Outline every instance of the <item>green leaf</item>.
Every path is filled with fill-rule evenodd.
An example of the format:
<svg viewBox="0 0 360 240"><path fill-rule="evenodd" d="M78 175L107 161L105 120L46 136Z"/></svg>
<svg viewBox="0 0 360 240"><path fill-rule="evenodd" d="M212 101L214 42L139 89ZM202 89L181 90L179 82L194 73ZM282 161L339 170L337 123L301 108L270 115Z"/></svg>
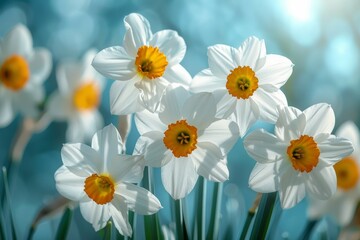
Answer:
<svg viewBox="0 0 360 240"><path fill-rule="evenodd" d="M10 221L11 227L12 238L15 240L17 239L16 233L15 226L13 218L11 203L10 194L9 186L8 181L7 171L5 167L2 168L3 173L3 177L5 193L5 197L9 208Z"/></svg>
<svg viewBox="0 0 360 240"><path fill-rule="evenodd" d="M0 220L0 239L6 239L5 236L5 232L3 224L3 220L2 222L3 218L2 213L1 211Z"/></svg>
<svg viewBox="0 0 360 240"><path fill-rule="evenodd" d="M307 240L311 238L310 237L315 226L317 225L318 221L319 220L309 220L306 225L305 229L303 230L302 234L299 239Z"/></svg>
<svg viewBox="0 0 360 240"><path fill-rule="evenodd" d="M223 187L223 183L221 182L215 182L214 184L214 188L212 200L210 223L209 228L206 239L218 239L220 222L221 218L221 207Z"/></svg>
<svg viewBox="0 0 360 240"><path fill-rule="evenodd" d="M155 214L149 215L145 215L144 218L145 238L150 240L154 239L158 239L160 240L164 239L161 229L159 220L158 215L156 212ZM144 171L143 183L143 187L147 189L151 192L154 193L154 186L152 182L153 177L152 176L152 170L150 167L146 167Z"/></svg>
<svg viewBox="0 0 360 240"><path fill-rule="evenodd" d="M177 239L182 240L187 239L187 235L184 220L182 204L182 200L180 199L176 200L174 200L175 215L176 231L177 235Z"/></svg>
<svg viewBox="0 0 360 240"><path fill-rule="evenodd" d="M199 180L198 192L197 199L197 209L195 226L194 231L194 239L203 240L205 239L205 222L206 218L205 214L206 204L206 190L207 186L206 181L203 177L200 177Z"/></svg>
<svg viewBox="0 0 360 240"><path fill-rule="evenodd" d="M265 239L270 222L277 195L276 191L273 193L267 193L262 195L259 207L256 215L254 224L250 238L252 240L256 240Z"/></svg>
<svg viewBox="0 0 360 240"><path fill-rule="evenodd" d="M66 208L60 221L59 227L58 227L55 239L57 240L61 240L66 239L71 222L72 217L73 213L73 212L70 208Z"/></svg>
<svg viewBox="0 0 360 240"><path fill-rule="evenodd" d="M255 214L254 212L248 211L247 217L242 231L241 233L240 240L245 240L246 238L249 227Z"/></svg>
<svg viewBox="0 0 360 240"><path fill-rule="evenodd" d="M103 227L103 240L111 240L112 226L112 222L110 221L108 221L107 225L106 225L104 229Z"/></svg>

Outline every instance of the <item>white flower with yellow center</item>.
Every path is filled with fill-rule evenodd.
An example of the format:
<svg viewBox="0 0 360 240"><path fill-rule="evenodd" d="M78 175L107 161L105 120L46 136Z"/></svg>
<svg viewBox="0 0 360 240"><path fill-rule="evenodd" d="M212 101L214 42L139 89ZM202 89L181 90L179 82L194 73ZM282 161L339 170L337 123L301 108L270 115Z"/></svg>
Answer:
<svg viewBox="0 0 360 240"><path fill-rule="evenodd" d="M144 107L153 112L157 110L161 98L167 86L171 83L179 83L188 86L191 80L189 73L179 64L185 55L186 50L186 46L183 38L178 35L176 31L169 30L165 30L152 34L149 22L142 15L133 13L125 17L124 21L126 30L123 42L123 47L119 46L110 47L103 50L97 54L93 62L94 68L107 77L116 80L113 84L110 91L111 113L119 115L124 115L136 112L142 111Z"/></svg>
<svg viewBox="0 0 360 240"><path fill-rule="evenodd" d="M336 134L341 137L346 137L353 143L354 151L350 156L344 158L335 164L334 167L337 178L337 190L334 196L326 201L311 198L309 202L308 215L311 219L319 218L326 214L328 214L335 218L339 225L344 226L348 225L351 221L354 215L358 202L360 199L360 139L359 130L353 122L347 122L340 126Z"/></svg>
<svg viewBox="0 0 360 240"><path fill-rule="evenodd" d="M38 116L39 111L38 106L44 98L44 89L42 85L48 76L52 66L52 61L50 52L43 48L33 48L32 36L28 29L24 26L19 24L14 27L5 37L0 43L0 127L5 127L12 121L18 112L25 116L33 118Z"/></svg>
<svg viewBox="0 0 360 240"><path fill-rule="evenodd" d="M279 107L279 118L275 126L275 135L267 132L262 129L252 132L245 138L244 143L245 148L249 155L257 162L250 176L249 183L250 187L255 191L265 193L279 191L282 208L291 208L303 199L307 192L312 198L323 199L327 199L334 195L336 188L336 174L333 165L353 151L352 143L349 140L331 135L335 122L334 112L329 104L317 104L308 108L303 112L293 107Z"/></svg>
<svg viewBox="0 0 360 240"><path fill-rule="evenodd" d="M292 72L293 65L291 61L283 56L270 54L267 55L264 41L260 40L255 37L249 37L238 49L225 45L215 45L208 48L208 54L209 68L202 71L196 75L191 83L190 90L194 92L214 92L219 101L217 105L218 111L216 116L220 118L226 118L230 117L236 121L239 127L241 137L243 137L249 128L255 121L259 119L273 123L276 122L278 115L276 109L276 105L287 105L286 97L280 89L288 79Z"/></svg>
<svg viewBox="0 0 360 240"><path fill-rule="evenodd" d="M215 118L216 108L215 99L211 93L201 93L191 96L184 88L180 87L173 89L169 86L162 100L162 105L165 109L157 115L148 111L141 112L136 114L135 122L141 136L136 146L136 150L144 153L146 164L152 167L161 167L161 175L163 184L167 192L175 199L179 199L185 197L193 188L197 180L199 175L209 180L214 181L222 182L228 179L229 173L227 166L226 154L228 153L238 138L238 128L235 122L227 120L220 120Z"/></svg>
<svg viewBox="0 0 360 240"><path fill-rule="evenodd" d="M101 101L101 97L104 81L103 77L91 66L91 62L97 52L94 50L89 50L80 62L74 61L67 61L61 64L57 70L57 79L59 90L52 94L47 105L47 111L50 116L57 120L67 120L69 125L66 134L67 141L72 142L82 142L85 140L91 140L91 138L95 132L103 127L103 120L102 116L98 110L98 107Z"/></svg>
<svg viewBox="0 0 360 240"><path fill-rule="evenodd" d="M162 207L159 201L155 196L145 189L137 186L131 183L137 183L143 178L144 161L143 156L137 155L138 156L119 155L123 148L121 138L116 128L112 125L108 125L94 135L91 147L80 143L72 144L65 144L61 151L62 160L64 165L57 170L55 174L56 186L57 190L65 197L73 201L79 202L81 212L84 218L93 225L95 231L104 228L111 217L116 228L122 235L131 236L132 230L128 220L128 210L147 215L155 213Z"/></svg>

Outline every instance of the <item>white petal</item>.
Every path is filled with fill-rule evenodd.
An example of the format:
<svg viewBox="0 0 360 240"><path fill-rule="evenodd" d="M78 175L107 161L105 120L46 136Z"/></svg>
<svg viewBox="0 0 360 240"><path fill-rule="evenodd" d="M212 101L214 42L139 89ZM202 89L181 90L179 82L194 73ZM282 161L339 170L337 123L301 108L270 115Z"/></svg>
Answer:
<svg viewBox="0 0 360 240"><path fill-rule="evenodd" d="M115 46L104 49L98 53L96 55L91 65L99 72L106 77L111 79L123 81L127 81L133 79L137 74L136 70L135 65L134 57L130 57L126 52L125 49L119 46Z"/></svg>
<svg viewBox="0 0 360 240"><path fill-rule="evenodd" d="M183 117L187 120L189 125L193 125L200 130L204 129L210 125L214 121L216 112L216 104L214 96L210 93L197 93L188 98L184 104L182 112L183 113Z"/></svg>
<svg viewBox="0 0 360 240"><path fill-rule="evenodd" d="M73 144L64 144L61 150L61 156L63 164L74 172L75 168L77 170L76 174L81 174L81 176L85 177L94 173L100 173L102 166L102 160L99 155L95 150L88 146L84 144L80 143Z"/></svg>
<svg viewBox="0 0 360 240"><path fill-rule="evenodd" d="M14 110L11 103L11 99L8 99L7 94L5 89L2 89L1 85L0 87L0 127L5 127L10 124L13 119L15 115Z"/></svg>
<svg viewBox="0 0 360 240"><path fill-rule="evenodd" d="M350 223L353 218L356 211L357 203L357 199L349 198L342 198L337 201L331 209L330 213L336 220L339 224L341 226L346 226Z"/></svg>
<svg viewBox="0 0 360 240"><path fill-rule="evenodd" d="M335 117L334 112L332 108L329 104L321 103L312 106L303 111L306 117L306 126L303 133L312 136L314 136L320 133L331 133L334 127L335 123Z"/></svg>
<svg viewBox="0 0 360 240"><path fill-rule="evenodd" d="M229 172L226 161L219 147L218 147L212 143L208 142L199 142L196 149L192 152L190 158L192 158L194 162L195 167L198 174L211 181L222 182L228 180L229 176Z"/></svg>
<svg viewBox="0 0 360 240"><path fill-rule="evenodd" d="M92 111L76 112L70 112L69 126L67 130L66 137L67 135L67 141L72 142L90 142L92 137L97 131L103 127L103 120L102 116L97 109Z"/></svg>
<svg viewBox="0 0 360 240"><path fill-rule="evenodd" d="M189 97L190 93L182 87L178 87L174 88L172 86L168 86L164 95L162 99L162 104L164 109L163 111L159 113L159 117L164 124L168 125L175 122L180 119L182 118L181 111L185 102Z"/></svg>
<svg viewBox="0 0 360 240"><path fill-rule="evenodd" d="M168 62L168 66L172 66L180 63L184 56L186 51L186 46L185 42L183 38L179 36L177 32L172 30L163 30L154 34L149 42L151 46L154 46L159 47L160 51L165 54L166 58Z"/></svg>
<svg viewBox="0 0 360 240"><path fill-rule="evenodd" d="M264 164L256 163L250 175L249 180L249 187L253 190L257 192L264 193L268 193L277 191L279 188L279 177L277 177L281 174L279 169L280 163L281 162L276 162L272 163Z"/></svg>
<svg viewBox="0 0 360 240"><path fill-rule="evenodd" d="M163 134L160 132L156 131L152 131L147 133L146 133L140 136L136 142L133 152L133 155L144 155L146 150L147 150L149 144L153 142L153 141L151 137L152 134Z"/></svg>
<svg viewBox="0 0 360 240"><path fill-rule="evenodd" d="M263 64L262 62L264 61L261 61L262 64L258 64L258 61L265 57L266 53L265 45L264 40L260 40L257 38L252 36L252 37L247 38L242 44L240 48L241 53L242 51L242 56L241 61L239 65L244 66L248 66L254 70L256 70Z"/></svg>
<svg viewBox="0 0 360 240"><path fill-rule="evenodd" d="M144 111L136 113L135 116L135 123L138 130L141 135L142 135L147 132L152 131L157 131L164 132L167 128L167 126L160 120L158 115L154 113L152 113L146 110L144 110Z"/></svg>
<svg viewBox="0 0 360 240"><path fill-rule="evenodd" d="M111 175L115 182L120 182L118 181L136 183L140 182L143 177L144 166L145 162L143 156L141 155L134 156L128 155L119 155L110 161L108 161L107 172Z"/></svg>
<svg viewBox="0 0 360 240"><path fill-rule="evenodd" d="M213 92L215 98L217 103L217 110L216 117L218 118L222 118L227 119L230 115L234 113L236 108L237 98L234 97L229 94L227 90L223 89L225 90L218 90Z"/></svg>
<svg viewBox="0 0 360 240"><path fill-rule="evenodd" d="M278 118L274 131L276 136L280 139L286 142L289 142L290 140L297 139L301 136L305 127L306 123L306 118L304 114L299 110L293 107L282 106L278 106L279 117Z"/></svg>
<svg viewBox="0 0 360 240"><path fill-rule="evenodd" d="M195 76L191 83L190 87L190 91L195 93L202 92L212 92L216 90L223 89L225 89L226 81L226 80L215 76L211 71L210 69L204 69L196 75Z"/></svg>
<svg viewBox="0 0 360 240"><path fill-rule="evenodd" d="M18 92L14 93L11 97L13 102L13 106L21 113L25 116L32 117L30 118L35 118L39 116L39 111L38 104L44 99L45 93L43 86L39 86L34 84L32 85L28 84L25 88Z"/></svg>
<svg viewBox="0 0 360 240"><path fill-rule="evenodd" d="M237 125L235 122L227 120L218 120L209 125L201 134L198 138L198 142L211 142L218 146L222 149L223 153L226 154L230 151L236 142L239 137L239 130Z"/></svg>
<svg viewBox="0 0 360 240"><path fill-rule="evenodd" d="M279 55L269 54L270 55L266 55L266 61L264 66L256 72L256 75L259 80L259 84L260 86L265 85L270 85L274 86L278 88L282 87L286 82L292 73L293 69L293 63L287 58Z"/></svg>
<svg viewBox="0 0 360 240"><path fill-rule="evenodd" d="M51 94L49 98L46 106L46 110L50 117L57 120L64 120L68 118L71 113L71 108L70 106L71 102L68 96L59 93L59 91L55 91L55 92Z"/></svg>
<svg viewBox="0 0 360 240"><path fill-rule="evenodd" d="M109 207L111 214L112 219L116 228L119 232L121 234L125 236L129 236L129 238L132 234L132 229L130 224L128 220L128 210L126 206L125 199L119 197L115 196L111 203Z"/></svg>
<svg viewBox="0 0 360 240"><path fill-rule="evenodd" d="M41 48L37 48L30 57L29 61L30 65L31 78L35 83L40 85L41 84L46 80L50 73L52 66L52 61L51 54L47 49Z"/></svg>
<svg viewBox="0 0 360 240"><path fill-rule="evenodd" d="M191 192L195 185L198 178L198 175L195 170L195 167L192 160L188 158L175 158L167 164L161 168L161 176L163 184L167 192L171 195L173 199L177 199L184 198L187 194Z"/></svg>
<svg viewBox="0 0 360 240"><path fill-rule="evenodd" d="M306 175L307 179L306 180L306 190L315 198L317 198L323 200L328 199L332 196L333 196L336 191L337 187L337 181L336 174L334 169L331 165L330 167L316 168L314 168L311 172Z"/></svg>
<svg viewBox="0 0 360 240"><path fill-rule="evenodd" d="M192 80L192 78L188 71L182 66L179 64L167 68L163 76L163 78L167 81L171 83L177 83L187 88L189 87Z"/></svg>
<svg viewBox="0 0 360 240"><path fill-rule="evenodd" d="M73 201L78 201L83 198L85 193L84 190L84 186L85 178L77 175L68 170L65 166L62 166L55 172L54 176L56 183L56 188L59 193L63 196Z"/></svg>
<svg viewBox="0 0 360 240"><path fill-rule="evenodd" d="M359 130L355 123L351 121L347 121L340 126L336 132L336 136L346 138L352 142L354 149L354 153L352 153L356 156L359 156L360 146L360 139Z"/></svg>
<svg viewBox="0 0 360 240"><path fill-rule="evenodd" d="M77 86L78 86L81 81L82 75L82 71L81 67L79 63L73 60L69 60L67 61L61 62L58 66L56 70L56 78L60 93L64 94L65 95L72 93Z"/></svg>
<svg viewBox="0 0 360 240"><path fill-rule="evenodd" d="M276 122L278 118L278 114L277 107L278 105L282 105L287 106L287 100L285 94L280 90L279 90L275 92L268 92L263 89L264 88L259 87L254 93L252 97L252 99L256 102L260 109L260 119L271 123L275 123Z"/></svg>
<svg viewBox="0 0 360 240"><path fill-rule="evenodd" d="M242 137L245 135L248 130L259 118L260 113L258 105L250 99L244 100L241 99L236 101L235 119L239 127L240 135Z"/></svg>
<svg viewBox="0 0 360 240"><path fill-rule="evenodd" d="M3 54L4 56L8 56L14 54L25 56L25 58L27 58L31 55L33 45L32 38L31 34L27 27L21 24L18 24L6 35L3 44Z"/></svg>
<svg viewBox="0 0 360 240"><path fill-rule="evenodd" d="M145 154L146 165L153 167L161 167L165 165L174 158L172 153L168 150L164 144L163 139L163 133L161 138L157 139L150 144L149 144Z"/></svg>
<svg viewBox="0 0 360 240"><path fill-rule="evenodd" d="M282 208L285 209L291 208L301 201L305 196L306 191L305 190L305 185L302 177L298 175L298 172L290 168L289 170L284 173L281 177L279 191L279 195L281 203Z"/></svg>
<svg viewBox="0 0 360 240"><path fill-rule="evenodd" d="M353 148L352 143L348 140L344 138L337 138L333 135L326 140L320 143L318 143L318 147L320 150L320 154L319 158L327 163L327 164L332 165L336 163L336 162L349 155L353 152Z"/></svg>
<svg viewBox="0 0 360 240"><path fill-rule="evenodd" d="M141 111L144 109L140 102L139 96L140 92L134 85L134 81L130 81L125 83L121 82L114 82L111 87L110 92L110 110L113 115L125 115Z"/></svg>
<svg viewBox="0 0 360 240"><path fill-rule="evenodd" d="M230 71L234 69L240 65L239 62L240 53L238 49L226 45L218 44L208 48L208 52L207 52L209 64L209 67L212 73L216 76L221 78L226 79L227 77L230 73Z"/></svg>
<svg viewBox="0 0 360 240"><path fill-rule="evenodd" d="M161 204L157 198L150 192L144 188L132 184L122 183L117 186L116 191L119 194L124 198L128 208L138 214L145 215L147 215L155 213L162 208Z"/></svg>
<svg viewBox="0 0 360 240"><path fill-rule="evenodd" d="M287 148L287 144L281 141L274 135L267 132L263 129L261 129L253 132L248 135L244 140L244 146L248 154L255 160L260 163L268 163L283 160L286 153Z"/></svg>
<svg viewBox="0 0 360 240"><path fill-rule="evenodd" d="M310 219L318 219L326 214L333 216L337 223L341 226L347 226L351 221L355 213L357 202L357 200L351 197L347 197L343 195L336 194L328 200L321 200L313 198L310 198L308 209L308 215Z"/></svg>
<svg viewBox="0 0 360 240"><path fill-rule="evenodd" d="M110 209L109 204L100 205L94 202L93 200L89 199L89 200L84 202L80 202L80 209L81 213L85 220L92 224L93 227L95 231L97 231L105 227L107 223L107 222L112 214L112 212L110 216Z"/></svg>
<svg viewBox="0 0 360 240"><path fill-rule="evenodd" d="M124 18L124 23L126 30L125 37L124 35L123 45L126 50L127 53L132 56L136 56L138 48L142 46L147 44L150 39L152 35L150 25L147 19L141 15L136 13L131 13Z"/></svg>
<svg viewBox="0 0 360 240"><path fill-rule="evenodd" d="M135 82L135 87L139 89L140 102L142 103L145 108L152 112L158 111L159 110L160 102L162 97L165 92L166 88L169 84L170 83L163 78L161 77L156 79L150 80L145 80L145 79L136 83Z"/></svg>
<svg viewBox="0 0 360 240"><path fill-rule="evenodd" d="M115 160L113 159L117 159L117 157L122 151L123 147L121 138L115 126L111 124L109 124L101 130L95 133L95 134L92 139L92 145L91 143L92 148L96 150L99 154L101 158L101 161L105 162L104 163L104 167L102 171L107 171L109 162Z"/></svg>
<svg viewBox="0 0 360 240"><path fill-rule="evenodd" d="M173 158L173 154L166 148L163 142L163 138L164 136L162 132L156 131L150 131L140 136L140 137L136 143L133 155L134 154L144 154L145 160L145 165L155 167L160 167L167 163Z"/></svg>

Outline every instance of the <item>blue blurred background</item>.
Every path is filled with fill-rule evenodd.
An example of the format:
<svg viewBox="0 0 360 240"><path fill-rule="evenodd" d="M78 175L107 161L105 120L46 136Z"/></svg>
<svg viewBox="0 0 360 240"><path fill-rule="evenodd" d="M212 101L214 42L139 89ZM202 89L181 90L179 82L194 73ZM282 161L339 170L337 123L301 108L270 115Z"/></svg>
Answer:
<svg viewBox="0 0 360 240"><path fill-rule="evenodd" d="M19 1L1 0L0 5L0 37L2 38L16 23L26 24L32 33L35 47L46 47L52 52L54 67L50 76L45 85L48 94L52 93L57 87L55 76L55 69L59 61L68 58L80 58L87 49L94 47L100 50L110 46L121 45L124 32L123 17L132 12L137 12L145 16L150 22L153 32L164 29L174 29L184 38L187 45L187 53L182 63L193 76L198 72L208 66L206 53L208 46L220 43L238 47L250 34L265 39L268 53L280 54L290 58L295 65L293 74L283 88L290 105L303 109L315 103L324 102L330 103L335 110L337 127L347 119L359 124L360 86L360 1L354 0L275 0L271 1L219 0L187 0L181 1L167 0L104 0L100 1L90 0L35 0ZM43 132L33 135L27 147L16 177L12 182L12 204L19 238L25 238L32 220L43 205L58 197L53 176L57 168L61 165L60 150L65 140L66 123L54 122ZM230 226L233 231L233 237L237 238L256 193L249 189L247 181L254 163L244 151L241 139L229 155L230 180L225 183L222 211L221 234ZM272 234L275 239L293 239L299 236L306 223L306 200L292 209L284 211L279 215L280 223ZM79 211L75 211L74 220L70 230L71 239L97 239L98 235L93 232L91 225L84 221ZM11 125L0 130L0 165L4 163L21 120L19 116ZM60 218L59 214L41 222L35 234L35 239L48 239L54 237ZM165 207L160 212L161 222L168 225L171 221L169 197L158 180L156 193ZM109 88L112 81L108 81L100 109L103 114L106 124L117 123L117 116L110 116L109 103ZM128 141L128 153L132 152L138 133L133 130ZM189 213L193 207L194 192L186 199ZM271 130L272 126L259 122L253 129L263 127ZM211 196L212 184L208 184L209 201ZM210 204L206 213L210 213ZM160 179L156 170L156 178Z"/></svg>

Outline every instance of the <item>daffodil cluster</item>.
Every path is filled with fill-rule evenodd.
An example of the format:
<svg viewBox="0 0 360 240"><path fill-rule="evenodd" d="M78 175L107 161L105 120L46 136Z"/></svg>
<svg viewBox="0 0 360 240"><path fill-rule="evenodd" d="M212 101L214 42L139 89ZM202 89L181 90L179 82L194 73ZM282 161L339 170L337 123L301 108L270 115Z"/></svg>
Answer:
<svg viewBox="0 0 360 240"><path fill-rule="evenodd" d="M112 46L97 53L93 50L86 53L81 61L65 61L60 64L56 72L59 90L52 94L46 106L47 114L54 119L68 121L67 140L61 151L63 165L55 173L56 186L60 194L71 200L79 202L82 215L97 230L104 228L111 218L121 235L132 236L132 230L128 220L128 210L143 214L153 214L163 207L154 194L136 184L142 180L144 167L161 168L161 178L165 189L174 200L184 198L192 191L199 177L220 183L228 180L230 175L238 173L238 169L229 169L227 155L239 138L244 138L243 142L248 155L257 162L248 179L250 188L259 193L278 192L282 208L292 208L308 194L318 212L310 211L312 217L317 217L331 207L320 202L335 195L335 204L344 196L350 196L347 211L354 211L359 192L358 154L347 157L353 150L352 143L344 137L350 137L358 145L360 137L349 134L351 125L345 125L338 133L339 137L332 134L335 123L335 115L330 105L323 103L313 105L303 111L288 105L285 94L280 89L290 77L294 65L288 58L266 52L265 42L255 37L248 37L238 48L218 44L208 48L208 67L192 77L181 64L186 52L185 40L174 30L164 30L153 33L147 19L140 14L132 13L124 18L125 32L122 46ZM35 104L43 97L42 88L37 87L48 75L50 68L49 53L45 50L33 51L28 30L21 25L12 31L0 45L0 126L5 126L13 119L15 110L35 116ZM140 134L133 155L124 154L124 142L116 128L111 124L102 129L103 120L97 108L100 103L104 80L97 72L114 81L110 91L110 109L112 114L119 115L134 114L136 128ZM259 120L275 124L274 134L260 129L248 133L253 124ZM80 143L89 139L93 134L91 146ZM340 218L343 223L349 219Z"/></svg>

